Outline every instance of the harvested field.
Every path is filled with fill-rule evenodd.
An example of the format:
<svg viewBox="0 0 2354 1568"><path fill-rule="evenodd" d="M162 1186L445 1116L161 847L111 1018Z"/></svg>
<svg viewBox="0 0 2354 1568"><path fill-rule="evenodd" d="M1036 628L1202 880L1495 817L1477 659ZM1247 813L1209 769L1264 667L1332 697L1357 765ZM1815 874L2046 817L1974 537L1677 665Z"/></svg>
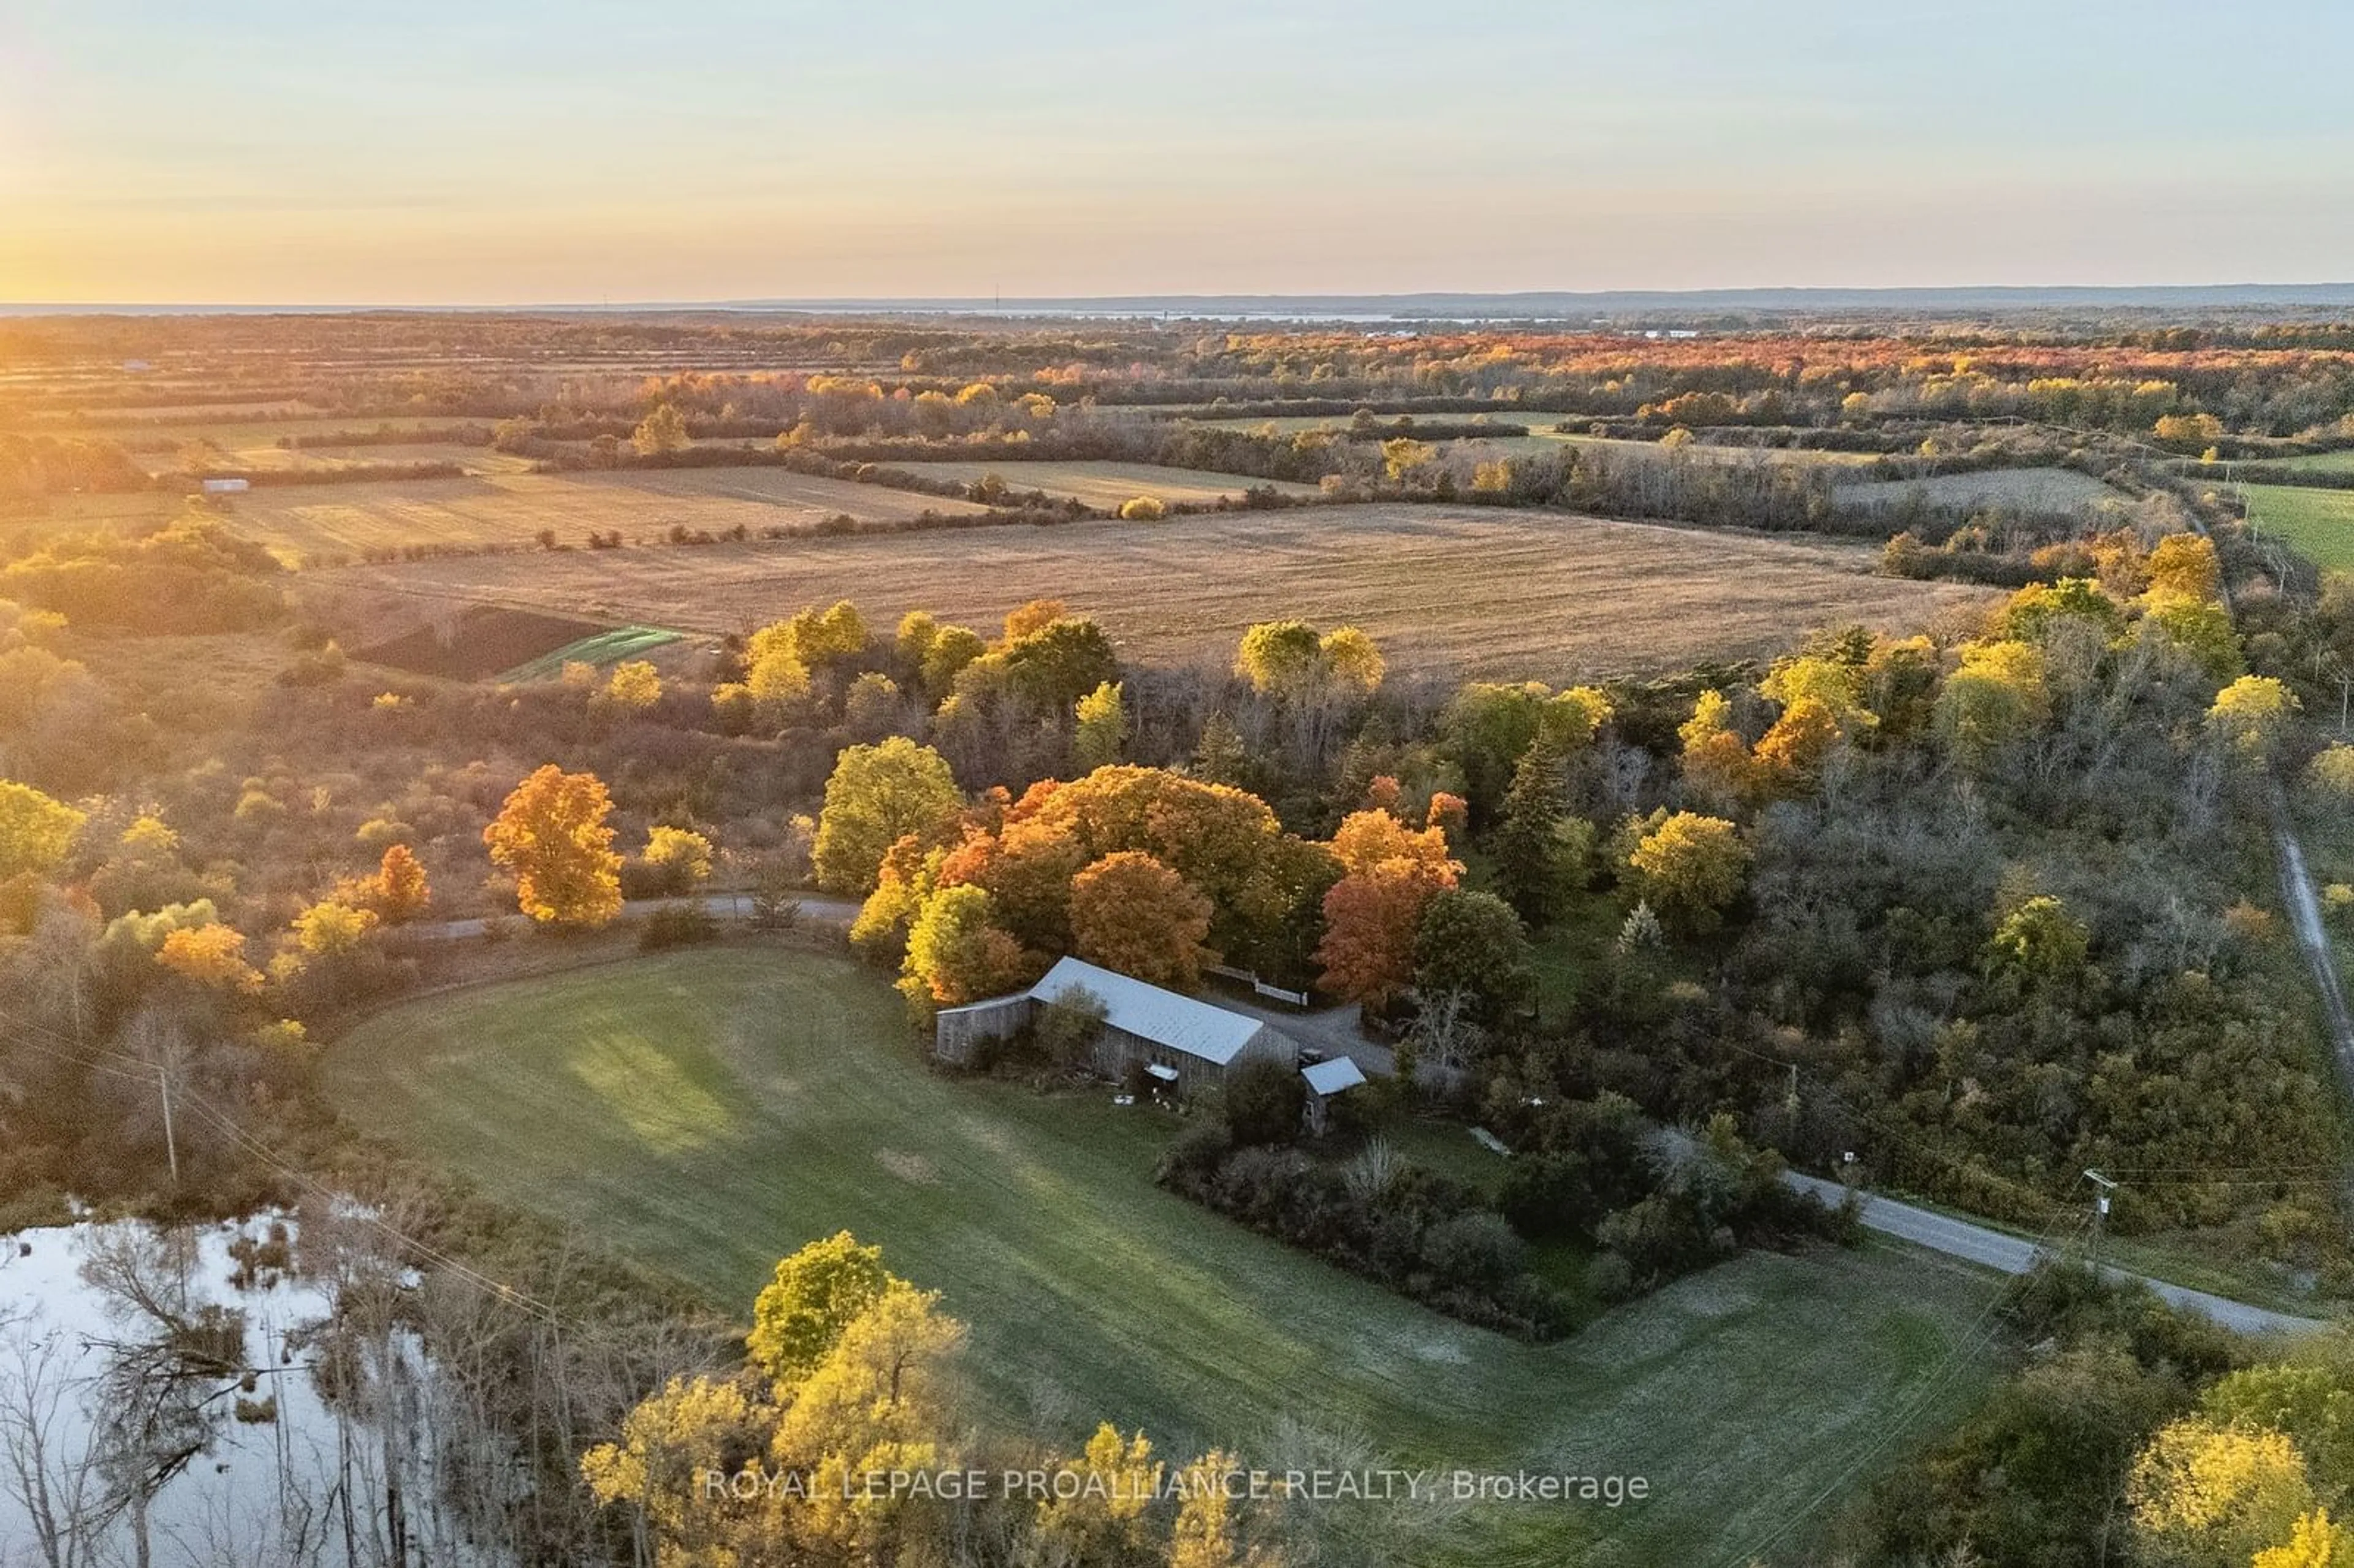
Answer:
<svg viewBox="0 0 2354 1568"><path fill-rule="evenodd" d="M1851 622L1910 630L1992 598L1988 589L1877 577L1871 546L1598 520L1554 513L1379 503L1189 516L1157 524L1085 523L1051 528L1003 527L620 551L539 553L417 562L316 573L318 587L407 591L714 631L728 631L847 597L882 624L916 607L981 627L1033 597L1055 597L1098 617L1132 654L1156 659L1228 658L1241 632L1256 620L1298 615L1326 626L1352 622L1377 637L1397 668L1473 676L1556 679L1681 668L1697 660L1769 655L1808 629Z"/></svg>
<svg viewBox="0 0 2354 1568"><path fill-rule="evenodd" d="M1312 496L1320 493L1316 486L1188 469L1128 462L1076 461L998 462L939 461L896 462L886 465L922 475L970 483L994 473L1015 492L1043 491L1055 496L1073 496L1093 507L1114 508L1137 496L1150 496L1171 503L1214 503L1222 497L1238 500L1246 490L1262 485L1289 495Z"/></svg>
<svg viewBox="0 0 2354 1568"><path fill-rule="evenodd" d="M1841 485L1837 495L1842 504L1861 509L1873 509L1899 504L1916 494L1938 508L1969 508L1994 505L2037 512L2064 512L2101 503L2126 499L2122 493L2097 480L2072 470L2039 467L1941 475L1916 481L1861 482Z"/></svg>
<svg viewBox="0 0 2354 1568"><path fill-rule="evenodd" d="M591 639L608 635L610 629L578 620L522 610L475 606L353 655L361 661L412 673L460 680L482 680Z"/></svg>
<svg viewBox="0 0 2354 1568"><path fill-rule="evenodd" d="M657 539L674 526L716 534L742 525L754 534L771 527L807 527L842 513L868 523L912 520L927 510L947 514L980 514L987 510L970 503L800 474L779 468L730 468L572 474L495 474L451 479L270 487L236 498L235 526L297 565L417 546L467 546L528 544L543 530L553 530L561 544L579 546L588 533L619 530L627 540ZM419 449L387 448L388 455Z"/></svg>

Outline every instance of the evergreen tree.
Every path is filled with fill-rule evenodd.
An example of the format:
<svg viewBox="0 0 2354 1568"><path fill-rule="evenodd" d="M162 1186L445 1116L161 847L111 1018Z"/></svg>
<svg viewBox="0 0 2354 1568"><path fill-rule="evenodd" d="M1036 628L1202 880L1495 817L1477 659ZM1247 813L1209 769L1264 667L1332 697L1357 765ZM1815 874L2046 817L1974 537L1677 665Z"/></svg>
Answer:
<svg viewBox="0 0 2354 1568"><path fill-rule="evenodd" d="M1569 864L1560 830L1567 819L1567 748L1553 726L1541 727L1519 761L1503 803L1503 819L1494 841L1498 886L1512 909L1532 927L1547 923L1559 916L1574 886L1574 867Z"/></svg>

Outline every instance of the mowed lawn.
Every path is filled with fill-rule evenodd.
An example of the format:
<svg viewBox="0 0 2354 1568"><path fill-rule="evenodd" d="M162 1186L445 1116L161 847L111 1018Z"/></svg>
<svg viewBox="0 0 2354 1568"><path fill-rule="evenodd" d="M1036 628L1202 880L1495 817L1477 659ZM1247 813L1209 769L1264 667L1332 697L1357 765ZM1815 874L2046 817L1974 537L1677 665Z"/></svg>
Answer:
<svg viewBox="0 0 2354 1568"><path fill-rule="evenodd" d="M1918 1406L1918 1433L1951 1417L1983 1387L1988 1369L1966 1342L1994 1289L1985 1279L1924 1256L1877 1249L1746 1257L1612 1313L1570 1341L1536 1348L1469 1328L1224 1221L1154 1187L1150 1171L1176 1122L1160 1113L1110 1106L1108 1093L1043 1097L1023 1088L929 1073L881 979L847 960L784 950L735 948L669 955L420 999L366 1021L329 1051L329 1081L355 1122L471 1175L494 1194L577 1223L588 1237L689 1281L741 1315L778 1256L841 1227L853 1230L973 1327L970 1364L984 1407L1002 1422L1074 1440L1102 1418L1145 1428L1166 1451L1230 1441L1261 1464L1300 1462L1299 1430L1352 1436L1416 1464L1645 1475L1656 1499L1637 1510L1483 1509L1447 1550L1483 1563L1561 1563L1565 1545L1616 1534L1643 1561L1682 1561L1754 1539L1822 1490L1861 1485L1901 1452L1896 1414Z"/></svg>
<svg viewBox="0 0 2354 1568"><path fill-rule="evenodd" d="M2354 491L2270 485L2246 485L2249 519L2260 535L2274 534L2285 538L2296 549L2323 567L2354 569Z"/></svg>
<svg viewBox="0 0 2354 1568"><path fill-rule="evenodd" d="M1459 677L1563 680L1683 669L1701 660L1772 657L1809 630L1858 622L1903 634L1993 598L1988 589L1878 577L1871 545L1596 520L1553 512L1406 504L1368 504L1185 515L1157 524L1088 522L1051 527L1000 526L622 551L539 553L422 561L323 573L337 587L394 589L722 633L848 597L879 625L917 609L983 629L1029 599L1049 596L1100 620L1128 656L1228 662L1240 636L1254 622L1298 616L1323 627L1352 623L1376 638L1394 668Z"/></svg>
<svg viewBox="0 0 2354 1568"><path fill-rule="evenodd" d="M1222 498L1239 500L1247 489L1261 485L1295 497L1317 495L1317 486L1155 464L1090 461L981 462L977 461L895 461L885 466L969 484L992 473L1016 493L1041 491L1055 496L1072 496L1093 507L1116 508L1133 497L1149 496L1172 503L1214 503Z"/></svg>
<svg viewBox="0 0 2354 1568"><path fill-rule="evenodd" d="M780 468L720 468L555 474L493 472L446 479L267 486L233 499L232 525L298 565L412 546L528 545L542 530L553 530L559 543L578 548L590 532L620 531L627 540L659 539L674 526L719 534L741 524L754 535L769 527L802 528L843 513L866 522L902 522L924 513L978 514L986 509L967 502L795 473ZM385 461L419 449L387 447Z"/></svg>

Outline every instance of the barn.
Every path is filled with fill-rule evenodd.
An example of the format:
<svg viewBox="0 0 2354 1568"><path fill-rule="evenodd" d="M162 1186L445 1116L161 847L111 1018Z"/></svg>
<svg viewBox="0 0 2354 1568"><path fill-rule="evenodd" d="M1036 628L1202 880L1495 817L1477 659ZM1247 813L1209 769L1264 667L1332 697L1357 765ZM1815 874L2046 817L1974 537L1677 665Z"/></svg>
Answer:
<svg viewBox="0 0 2354 1568"><path fill-rule="evenodd" d="M1097 1068L1109 1077L1121 1077L1135 1065L1182 1094L1217 1086L1235 1065L1259 1056L1290 1065L1298 1056L1297 1043L1266 1022L1066 956L1027 991L938 1012L933 1051L941 1061L968 1064L980 1043L1013 1033L1031 1022L1038 1009L1086 993L1103 1004L1104 1026L1097 1048Z"/></svg>

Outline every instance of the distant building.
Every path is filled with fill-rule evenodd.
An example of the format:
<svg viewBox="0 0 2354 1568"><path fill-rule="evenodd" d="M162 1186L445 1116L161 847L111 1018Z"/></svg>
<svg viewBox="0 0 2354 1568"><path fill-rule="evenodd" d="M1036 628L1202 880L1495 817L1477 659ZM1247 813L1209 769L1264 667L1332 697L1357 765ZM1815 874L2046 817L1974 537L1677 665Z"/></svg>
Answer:
<svg viewBox="0 0 2354 1568"><path fill-rule="evenodd" d="M202 481L202 493L207 495L236 494L249 492L251 482L244 477L231 478L207 478Z"/></svg>
<svg viewBox="0 0 2354 1568"><path fill-rule="evenodd" d="M965 1065L983 1042L1011 1035L1033 1022L1038 1009L1083 992L1102 1002L1106 1016L1096 1053L1097 1069L1117 1079L1135 1065L1182 1094L1218 1086L1235 1065L1257 1056L1290 1065L1298 1057L1297 1043L1265 1022L1071 958L1064 958L1028 991L938 1012L933 1051L941 1061Z"/></svg>
<svg viewBox="0 0 2354 1568"><path fill-rule="evenodd" d="M152 369L150 362L143 359L127 359L122 363L122 370L128 374L144 374Z"/></svg>

